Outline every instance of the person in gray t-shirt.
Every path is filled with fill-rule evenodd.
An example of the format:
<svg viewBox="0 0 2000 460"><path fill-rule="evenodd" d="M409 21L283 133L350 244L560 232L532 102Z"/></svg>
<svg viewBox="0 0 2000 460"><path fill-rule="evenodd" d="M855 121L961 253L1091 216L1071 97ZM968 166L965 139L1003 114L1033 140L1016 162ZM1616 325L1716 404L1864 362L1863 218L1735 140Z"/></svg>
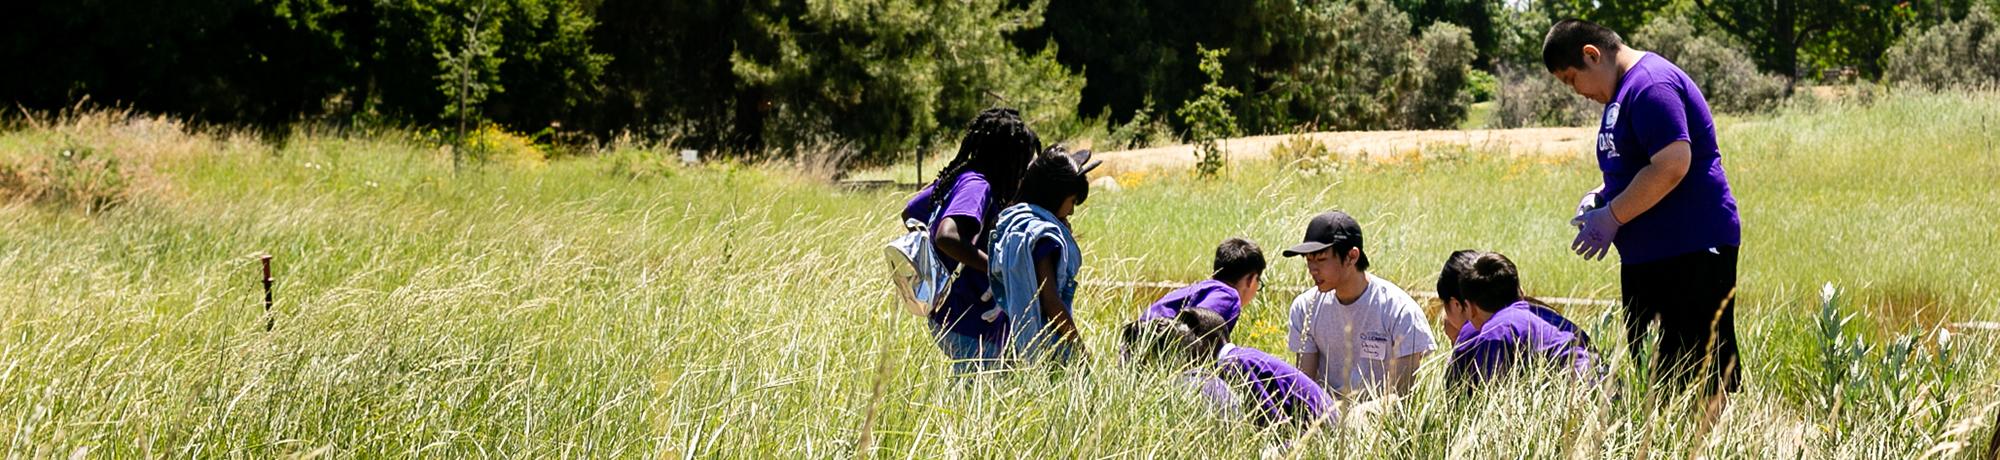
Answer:
<svg viewBox="0 0 2000 460"><path fill-rule="evenodd" d="M1331 394L1352 401L1363 401L1384 393L1408 393L1415 371L1425 355L1436 348L1429 321L1417 303L1404 290L1385 280L1367 273L1369 265L1358 224L1344 212L1331 211L1315 216L1309 224L1303 242L1283 252L1286 257L1305 256L1306 266L1316 286L1301 293L1291 304L1287 346L1297 355L1298 367Z"/></svg>

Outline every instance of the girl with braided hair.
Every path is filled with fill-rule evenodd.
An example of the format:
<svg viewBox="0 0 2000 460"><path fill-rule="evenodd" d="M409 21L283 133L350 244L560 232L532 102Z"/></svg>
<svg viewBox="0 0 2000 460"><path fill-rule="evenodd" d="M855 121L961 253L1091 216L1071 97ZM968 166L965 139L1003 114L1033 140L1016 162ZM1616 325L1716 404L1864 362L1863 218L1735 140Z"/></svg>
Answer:
<svg viewBox="0 0 2000 460"><path fill-rule="evenodd" d="M1041 141L1014 109L996 108L982 111L971 122L955 156L938 174L936 181L918 192L906 205L902 217L924 221L931 230L933 246L945 269L954 274L941 303L929 315L929 325L940 347L954 362L954 371L964 374L987 368L998 358L1007 323L989 291L986 236L999 211L1011 202L1028 163L1041 149Z"/></svg>

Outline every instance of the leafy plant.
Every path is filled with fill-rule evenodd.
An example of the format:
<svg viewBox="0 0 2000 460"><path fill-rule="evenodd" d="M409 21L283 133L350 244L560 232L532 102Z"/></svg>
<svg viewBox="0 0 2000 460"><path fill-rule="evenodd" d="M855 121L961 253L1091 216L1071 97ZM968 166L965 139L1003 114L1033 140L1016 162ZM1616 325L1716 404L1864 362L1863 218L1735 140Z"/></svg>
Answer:
<svg viewBox="0 0 2000 460"><path fill-rule="evenodd" d="M1474 69L1467 72L1466 87L1469 94L1474 102L1484 102L1493 100L1498 94L1500 82L1497 77L1490 73L1485 71Z"/></svg>
<svg viewBox="0 0 2000 460"><path fill-rule="evenodd" d="M1112 148L1129 149L1144 148L1174 141L1175 136L1171 128L1164 119L1155 118L1154 106L1149 98L1146 104L1124 123L1113 128L1107 136L1106 141Z"/></svg>
<svg viewBox="0 0 2000 460"><path fill-rule="evenodd" d="M1839 423L1842 419L1842 412L1854 391L1857 376L1862 373L1860 368L1863 357L1869 353L1869 347L1863 339L1846 334L1846 328L1853 319L1853 314L1843 314L1838 303L1838 290L1829 282L1823 287L1821 295L1821 308L1815 317L1818 334L1819 373L1817 383L1819 392L1817 402L1818 408L1826 416L1829 423Z"/></svg>
<svg viewBox="0 0 2000 460"><path fill-rule="evenodd" d="M1202 94L1176 111L1189 128L1189 138L1194 145L1197 158L1197 171L1201 177L1215 177L1225 165L1227 152L1221 144L1221 140L1241 135L1227 100L1241 96L1239 90L1223 85L1223 67L1220 60L1230 52L1227 48L1212 50L1197 46L1201 59L1200 69L1210 79L1203 87Z"/></svg>
<svg viewBox="0 0 2000 460"><path fill-rule="evenodd" d="M467 142L466 133L468 121L478 123L472 114L486 99L489 94L504 91L497 80L498 70L504 59L495 56L497 25L490 22L490 2L482 2L465 12L459 28L459 41L453 50L440 49L436 53L439 71L436 77L439 91L448 96L449 102L443 109L441 118L450 119L455 118L458 125L453 159L455 165L461 162L465 150L471 147Z"/></svg>

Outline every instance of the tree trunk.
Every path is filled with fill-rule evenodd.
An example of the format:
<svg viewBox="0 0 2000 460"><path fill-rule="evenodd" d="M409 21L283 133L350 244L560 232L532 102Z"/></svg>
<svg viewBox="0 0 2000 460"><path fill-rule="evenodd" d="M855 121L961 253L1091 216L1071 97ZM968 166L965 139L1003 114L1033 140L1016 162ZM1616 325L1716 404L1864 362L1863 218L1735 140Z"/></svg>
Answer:
<svg viewBox="0 0 2000 460"><path fill-rule="evenodd" d="M1771 42L1775 45L1773 65L1779 68L1769 70L1778 72L1786 78L1786 96L1790 96L1796 84L1798 69L1798 55L1797 51L1799 44L1796 4L1795 0L1776 0L1774 14L1770 23Z"/></svg>
<svg viewBox="0 0 2000 460"><path fill-rule="evenodd" d="M742 153L750 153L760 151L764 146L763 134L766 118L771 107L766 94L767 90L762 87L740 89L735 99L732 124L728 144Z"/></svg>

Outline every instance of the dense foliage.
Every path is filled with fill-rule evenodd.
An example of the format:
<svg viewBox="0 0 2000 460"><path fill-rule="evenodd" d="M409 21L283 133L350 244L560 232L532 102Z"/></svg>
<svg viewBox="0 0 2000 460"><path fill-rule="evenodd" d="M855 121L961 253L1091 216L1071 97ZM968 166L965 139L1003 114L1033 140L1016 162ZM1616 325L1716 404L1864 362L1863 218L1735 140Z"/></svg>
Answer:
<svg viewBox="0 0 2000 460"><path fill-rule="evenodd" d="M1245 134L1289 132L1304 126L1325 129L1452 128L1463 122L1473 97L1524 92L1480 75L1536 77L1541 36L1552 18L1578 16L1612 26L1683 62L1727 110L1761 110L1774 102L1769 78L1853 75L1930 82L1910 72L1966 73L1918 54L1900 54L1902 69L1882 70L1890 45L1979 48L1920 30L1962 30L1980 0L1749 3L1735 0L1670 0L1478 2L1466 0L1114 0L1087 2L1032 0L915 1L711 0L229 0L94 2L30 0L0 15L0 60L15 71L0 73L0 102L10 109L52 110L85 101L281 133L293 122L451 127L463 119L515 132L554 134L556 139L604 139L623 134L724 154L823 154L839 164L884 162L945 148L971 113L997 104L1022 108L1036 129L1055 141L1087 135L1120 147L1186 139L1193 125L1173 114L1213 87L1241 93L1227 108ZM1197 66L1203 49L1228 49L1215 82Z"/></svg>

